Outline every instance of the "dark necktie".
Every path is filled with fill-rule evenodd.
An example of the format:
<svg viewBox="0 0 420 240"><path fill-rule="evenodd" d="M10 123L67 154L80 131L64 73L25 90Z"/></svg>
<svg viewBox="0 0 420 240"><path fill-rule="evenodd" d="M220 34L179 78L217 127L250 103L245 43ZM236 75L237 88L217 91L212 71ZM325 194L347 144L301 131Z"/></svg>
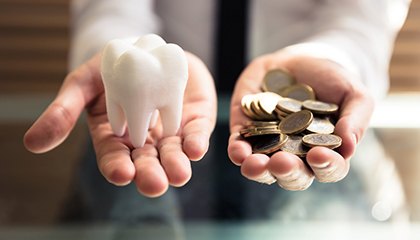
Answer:
<svg viewBox="0 0 420 240"><path fill-rule="evenodd" d="M215 65L215 75L218 91L231 94L235 83L246 63L245 57L246 52L245 50L246 46L247 28L246 29L247 22L248 0L218 0L218 10L216 43L217 55Z"/></svg>
<svg viewBox="0 0 420 240"><path fill-rule="evenodd" d="M219 115L222 111L228 114L228 100L223 98L232 94L235 83L246 63L245 57L246 39L246 29L248 0L218 0L218 12L216 37L215 46L216 52L214 73L219 99ZM216 199L215 206L215 218L224 220L231 219L242 219L246 214L245 191L246 179L241 176L239 168L235 166L228 160L226 151L229 134L229 126L227 121L219 121L216 127L216 131L212 140L215 145L213 149L216 154L214 155L215 167L215 195ZM220 103L226 100L226 104Z"/></svg>

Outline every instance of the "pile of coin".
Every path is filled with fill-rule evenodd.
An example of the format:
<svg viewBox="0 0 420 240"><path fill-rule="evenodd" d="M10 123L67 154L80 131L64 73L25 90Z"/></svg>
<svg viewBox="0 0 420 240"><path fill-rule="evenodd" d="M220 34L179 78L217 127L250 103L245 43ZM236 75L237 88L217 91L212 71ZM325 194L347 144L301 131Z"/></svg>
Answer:
<svg viewBox="0 0 420 240"><path fill-rule="evenodd" d="M333 117L338 110L338 106L332 103L328 103L316 100L316 95L313 89L308 85L300 83L296 83L295 79L286 71L281 69L276 69L268 72L263 79L263 83L261 88L263 92L243 96L241 102L243 113L251 119L240 132L241 136L245 138L252 145L253 153L260 153L269 155L279 151L284 151L292 153L304 159L310 148L317 146L321 146L334 149L340 146L342 141L340 137L333 134L335 127Z"/></svg>

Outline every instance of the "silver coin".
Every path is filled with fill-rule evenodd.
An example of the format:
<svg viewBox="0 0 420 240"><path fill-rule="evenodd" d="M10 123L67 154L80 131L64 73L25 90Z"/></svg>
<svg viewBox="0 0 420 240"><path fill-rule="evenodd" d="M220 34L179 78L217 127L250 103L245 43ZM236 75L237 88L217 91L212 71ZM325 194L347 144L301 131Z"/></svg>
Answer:
<svg viewBox="0 0 420 240"><path fill-rule="evenodd" d="M335 126L330 122L328 118L314 117L312 122L311 123L307 128L307 130L313 133L328 134L330 134L334 132Z"/></svg>

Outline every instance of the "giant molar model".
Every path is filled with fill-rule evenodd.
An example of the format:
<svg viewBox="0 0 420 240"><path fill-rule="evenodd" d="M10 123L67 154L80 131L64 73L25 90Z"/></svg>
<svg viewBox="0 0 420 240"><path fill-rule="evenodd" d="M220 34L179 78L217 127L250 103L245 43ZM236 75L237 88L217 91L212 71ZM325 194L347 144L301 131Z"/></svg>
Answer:
<svg viewBox="0 0 420 240"><path fill-rule="evenodd" d="M102 57L101 72L104 85L108 118L115 135L120 136L124 135L127 125L130 140L134 147L142 147L145 143L149 127L156 119L158 109L163 127L163 137L176 135L181 122L183 97L188 77L188 63L184 52L177 44L168 44L160 36L149 34L136 39L116 39L109 42L104 48Z"/></svg>

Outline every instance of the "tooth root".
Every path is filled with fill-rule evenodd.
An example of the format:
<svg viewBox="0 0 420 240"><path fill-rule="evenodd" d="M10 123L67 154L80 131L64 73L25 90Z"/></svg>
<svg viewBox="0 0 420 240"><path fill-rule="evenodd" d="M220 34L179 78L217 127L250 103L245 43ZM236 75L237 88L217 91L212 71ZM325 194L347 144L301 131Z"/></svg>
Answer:
<svg viewBox="0 0 420 240"><path fill-rule="evenodd" d="M149 128L150 129L154 128L156 126L159 115L159 111L156 109L153 113L151 117Z"/></svg>
<svg viewBox="0 0 420 240"><path fill-rule="evenodd" d="M176 104L172 103L160 109L159 110L163 127L163 137L172 136L174 136L177 132L181 122L182 110L182 103Z"/></svg>
<svg viewBox="0 0 420 240"><path fill-rule="evenodd" d="M119 136L119 137L124 135L125 131L126 124L125 117L124 113L120 105L112 100L110 99L112 98L108 97L106 99L106 106L108 115L108 119L110 123L112 129L115 134L115 135Z"/></svg>
<svg viewBox="0 0 420 240"><path fill-rule="evenodd" d="M125 109L126 116L127 120L127 125L131 142L135 148L143 147L145 143L147 137L149 124L151 119L152 111L148 111L141 107L139 109L138 107L135 109L131 108Z"/></svg>

